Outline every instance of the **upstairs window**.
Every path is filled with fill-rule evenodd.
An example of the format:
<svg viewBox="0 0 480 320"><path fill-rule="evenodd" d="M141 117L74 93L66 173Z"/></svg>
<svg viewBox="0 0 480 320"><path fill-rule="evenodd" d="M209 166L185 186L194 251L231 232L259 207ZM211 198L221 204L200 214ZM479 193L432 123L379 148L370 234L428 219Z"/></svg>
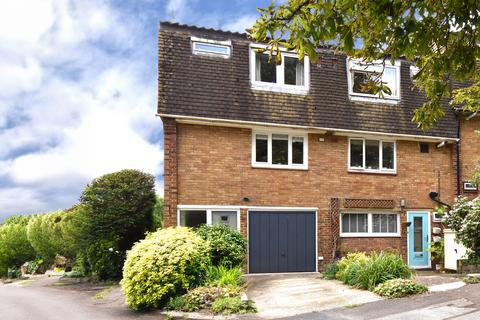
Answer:
<svg viewBox="0 0 480 320"><path fill-rule="evenodd" d="M307 169L307 134L265 133L253 132L252 151L252 166L256 167L271 168Z"/></svg>
<svg viewBox="0 0 480 320"><path fill-rule="evenodd" d="M222 41L193 37L191 38L192 44L192 52L195 54L203 55L216 56L224 58L229 58L231 54L231 41L227 40L228 41Z"/></svg>
<svg viewBox="0 0 480 320"><path fill-rule="evenodd" d="M348 60L348 75L349 95L352 100L366 101L389 102L395 103L400 97L400 70L399 66L392 65L386 62L385 65L378 63L368 64L353 60ZM391 93L383 92L382 97L379 92L376 95L370 83L380 81L390 89Z"/></svg>
<svg viewBox="0 0 480 320"><path fill-rule="evenodd" d="M389 173L396 173L396 145L394 141L375 140L359 138L351 138L349 141L349 163L348 167L350 171L382 172Z"/></svg>
<svg viewBox="0 0 480 320"><path fill-rule="evenodd" d="M309 63L308 56L300 60L297 55L289 52L282 52L282 63L278 66L275 61L275 56L270 57L268 52L257 52L256 48L251 48L251 63L250 61L252 89L290 93L305 94L308 92L309 73Z"/></svg>

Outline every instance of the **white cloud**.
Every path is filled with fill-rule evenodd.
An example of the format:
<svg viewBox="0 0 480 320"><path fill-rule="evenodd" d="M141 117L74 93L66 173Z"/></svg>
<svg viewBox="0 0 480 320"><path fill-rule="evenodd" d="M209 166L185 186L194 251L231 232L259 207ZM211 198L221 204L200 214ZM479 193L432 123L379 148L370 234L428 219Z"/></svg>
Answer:
<svg viewBox="0 0 480 320"><path fill-rule="evenodd" d="M254 23L258 17L258 15L248 14L241 16L223 25L222 29L230 31L232 31L244 33L246 29L251 27Z"/></svg>
<svg viewBox="0 0 480 320"><path fill-rule="evenodd" d="M166 11L169 20L182 22L189 18L193 15L192 13L191 6L198 0L168 0L166 7Z"/></svg>
<svg viewBox="0 0 480 320"><path fill-rule="evenodd" d="M162 172L163 152L159 141L151 141L152 136L159 136L162 127L159 119L155 117L156 93L154 35L148 35L137 18L117 9L108 1L38 0L3 1L0 6L0 106L0 222L6 214L38 212L67 207L75 203L83 186L95 176L125 168L137 168L159 176ZM145 51L153 50L151 59L145 59Z"/></svg>

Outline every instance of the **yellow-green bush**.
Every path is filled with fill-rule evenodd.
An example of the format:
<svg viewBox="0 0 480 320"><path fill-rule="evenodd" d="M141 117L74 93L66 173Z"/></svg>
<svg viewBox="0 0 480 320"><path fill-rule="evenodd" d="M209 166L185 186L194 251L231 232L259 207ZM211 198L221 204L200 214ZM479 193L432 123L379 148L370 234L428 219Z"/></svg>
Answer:
<svg viewBox="0 0 480 320"><path fill-rule="evenodd" d="M180 294L189 288L200 283L210 262L210 248L208 242L202 239L188 228L167 228L150 234L143 240L135 244L127 254L127 258L124 264L122 286L128 306L135 310L147 308L158 308L163 306L170 297Z"/></svg>
<svg viewBox="0 0 480 320"><path fill-rule="evenodd" d="M361 262L366 262L368 259L367 255L363 252L356 252L352 253L348 253L345 257L343 257L338 261L337 266L338 270L336 274L336 278L341 281L345 282L346 280L346 272L349 267L354 263L358 262L363 263Z"/></svg>

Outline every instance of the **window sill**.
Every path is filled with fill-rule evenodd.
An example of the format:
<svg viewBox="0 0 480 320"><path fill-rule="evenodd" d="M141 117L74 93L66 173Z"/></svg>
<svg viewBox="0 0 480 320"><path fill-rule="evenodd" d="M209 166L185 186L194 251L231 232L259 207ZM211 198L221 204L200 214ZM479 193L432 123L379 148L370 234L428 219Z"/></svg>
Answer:
<svg viewBox="0 0 480 320"><path fill-rule="evenodd" d="M281 165L261 164L252 164L252 168L274 169L287 170L301 170L306 171L308 170L308 166L301 166L285 165Z"/></svg>
<svg viewBox="0 0 480 320"><path fill-rule="evenodd" d="M251 84L251 90L266 91L292 94L303 95L307 95L309 90L308 87L304 86L295 86L272 84L259 82L255 82Z"/></svg>
<svg viewBox="0 0 480 320"><path fill-rule="evenodd" d="M369 174L388 175L396 175L398 171L394 170L390 171L382 170L375 170L363 169L359 169L349 168L348 171L350 173L356 173Z"/></svg>
<svg viewBox="0 0 480 320"><path fill-rule="evenodd" d="M399 104L400 100L399 98L395 98L387 99L377 97L369 96L357 95L350 93L349 96L351 101L358 102L378 103L395 105Z"/></svg>
<svg viewBox="0 0 480 320"><path fill-rule="evenodd" d="M360 234L344 233L340 233L340 237L343 238L401 238L401 235L398 233L391 234L381 233L367 233L363 234L359 233Z"/></svg>

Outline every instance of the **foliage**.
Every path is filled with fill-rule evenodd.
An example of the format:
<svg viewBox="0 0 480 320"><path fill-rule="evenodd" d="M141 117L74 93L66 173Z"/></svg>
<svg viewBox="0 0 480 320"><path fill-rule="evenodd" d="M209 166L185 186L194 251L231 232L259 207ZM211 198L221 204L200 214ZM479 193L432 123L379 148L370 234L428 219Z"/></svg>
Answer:
<svg viewBox="0 0 480 320"><path fill-rule="evenodd" d="M15 267L8 268L7 274L7 278L12 279L16 279L21 277L22 273L21 274L21 269L19 267L13 266Z"/></svg>
<svg viewBox="0 0 480 320"><path fill-rule="evenodd" d="M80 205L77 205L65 211L59 224L60 232L62 237L63 245L62 254L70 258L75 258L80 251L85 251L89 244L87 240L87 234L89 227L89 222L85 206Z"/></svg>
<svg viewBox="0 0 480 320"><path fill-rule="evenodd" d="M13 219L7 219L0 227L0 276L6 276L9 267L20 267L24 262L35 258L35 251L28 240L26 223L29 218L17 218Z"/></svg>
<svg viewBox="0 0 480 320"><path fill-rule="evenodd" d="M373 291L375 293L381 296L389 298L399 298L415 294L423 293L428 290L426 286L422 284L415 283L412 279L392 279L378 285Z"/></svg>
<svg viewBox="0 0 480 320"><path fill-rule="evenodd" d="M95 275L101 280L116 279L120 279L122 274L122 267L125 260L125 253L117 248L117 241L115 240L100 239L89 246L87 250L87 256L91 271Z"/></svg>
<svg viewBox="0 0 480 320"><path fill-rule="evenodd" d="M336 278L341 281L346 282L346 279L347 269L349 269L353 263L357 263L355 264L366 262L368 258L366 254L363 252L351 252L353 253L349 253L344 257L343 257L338 261L337 266L338 270L336 274Z"/></svg>
<svg viewBox="0 0 480 320"><path fill-rule="evenodd" d="M125 251L130 249L133 243L143 238L145 232L152 229L153 221L152 215L153 209L156 200L154 180L153 176L137 170L123 170L117 172L104 175L95 179L86 187L81 196L81 203L85 208L85 212L88 222L88 235L90 243L98 239L118 239L118 247L120 251Z"/></svg>
<svg viewBox="0 0 480 320"><path fill-rule="evenodd" d="M445 223L447 226L455 231L457 240L463 244L469 251L469 258L472 258L476 256L480 256L480 233L477 231L480 230L480 198L470 201L465 197L459 196L452 209L448 214Z"/></svg>
<svg viewBox="0 0 480 320"><path fill-rule="evenodd" d="M432 260L436 262L437 263L444 263L444 239L442 238L441 240L437 242L433 242L428 249L432 256Z"/></svg>
<svg viewBox="0 0 480 320"><path fill-rule="evenodd" d="M76 256L75 261L72 268L72 272L76 274L80 274L85 276L90 274L91 272L91 267L88 261L87 252L85 251L79 251Z"/></svg>
<svg viewBox="0 0 480 320"><path fill-rule="evenodd" d="M12 215L4 220L4 222L0 225L15 224L19 224L25 226L27 225L31 217L30 215Z"/></svg>
<svg viewBox="0 0 480 320"><path fill-rule="evenodd" d="M384 61L402 58L415 63L420 70L414 77L415 86L426 94L428 100L416 109L413 120L423 128L427 128L437 123L445 114L442 102L443 98L452 98L451 103L464 110L473 112L480 110L480 78L478 65L480 54L478 44L480 40L480 22L477 2L456 0L438 1L367 1L347 0L329 1L289 0L279 5L272 4L264 9L259 9L261 16L249 31L253 40L268 43L270 52L276 54L277 64L282 60L278 47L283 46L296 51L302 59L305 54L315 61L317 57L318 46L332 44L352 57L363 59L368 62L379 60ZM451 79L467 81L466 88L455 89L450 83ZM375 85L381 89L383 83L377 78Z"/></svg>
<svg viewBox="0 0 480 320"><path fill-rule="evenodd" d="M27 233L28 239L38 256L44 259L47 264L49 264L53 262L55 256L58 254L64 255L64 242L61 235L60 223L63 217L64 211L55 211L50 213L34 215L30 220L27 227Z"/></svg>
<svg viewBox="0 0 480 320"><path fill-rule="evenodd" d="M157 196L153 211L153 230L156 230L163 227L163 219L164 203L164 199L158 196Z"/></svg>
<svg viewBox="0 0 480 320"><path fill-rule="evenodd" d="M26 263L26 272L29 274L36 274L39 269L44 265L44 263L43 259L38 259L34 260L28 261Z"/></svg>
<svg viewBox="0 0 480 320"><path fill-rule="evenodd" d="M195 311L199 310L201 306L200 303L195 302L191 302L186 296L182 295L183 296L177 296L170 298L165 307L168 310L173 310L189 312Z"/></svg>
<svg viewBox="0 0 480 320"><path fill-rule="evenodd" d="M337 279L342 281L347 284L364 289L372 290L379 284L391 279L402 278L411 278L412 272L404 262L400 256L392 253L384 252L377 253L373 252L368 256L363 253L351 253L349 254L338 262L338 271L336 275Z"/></svg>
<svg viewBox="0 0 480 320"><path fill-rule="evenodd" d="M214 265L224 265L232 267L241 265L244 262L246 253L246 240L240 232L222 224L217 224L215 225L201 225L196 231L199 236L205 240L208 240L212 249L212 261Z"/></svg>
<svg viewBox="0 0 480 320"><path fill-rule="evenodd" d="M355 279L355 285L364 289L372 290L379 284L388 280L400 278L405 279L411 278L412 272L399 255L385 252L376 253L371 253L367 262L357 273Z"/></svg>
<svg viewBox="0 0 480 320"><path fill-rule="evenodd" d="M325 270L322 274L322 278L324 279L331 280L336 279L336 274L337 274L339 270L338 266L338 262L334 262L327 265Z"/></svg>
<svg viewBox="0 0 480 320"><path fill-rule="evenodd" d="M220 297L214 301L211 308L214 313L221 313L227 315L238 313L252 313L256 312L256 308L251 300L242 301L240 297L236 296L237 297Z"/></svg>
<svg viewBox="0 0 480 320"><path fill-rule="evenodd" d="M207 268L206 275L205 284L208 285L222 287L236 287L242 284L243 281L242 276L242 270L238 267L228 268L227 266L221 265L219 266L210 266Z"/></svg>
<svg viewBox="0 0 480 320"><path fill-rule="evenodd" d="M462 278L462 281L468 284L476 284L480 283L480 277L470 276Z"/></svg>
<svg viewBox="0 0 480 320"><path fill-rule="evenodd" d="M150 234L144 239L134 245L132 249L128 252L123 271L122 287L126 297L126 302L131 308L136 310L144 308L157 308L163 306L169 298L178 294L193 286L200 284L210 262L210 250L209 243L201 238L188 228L169 228L159 230Z"/></svg>

